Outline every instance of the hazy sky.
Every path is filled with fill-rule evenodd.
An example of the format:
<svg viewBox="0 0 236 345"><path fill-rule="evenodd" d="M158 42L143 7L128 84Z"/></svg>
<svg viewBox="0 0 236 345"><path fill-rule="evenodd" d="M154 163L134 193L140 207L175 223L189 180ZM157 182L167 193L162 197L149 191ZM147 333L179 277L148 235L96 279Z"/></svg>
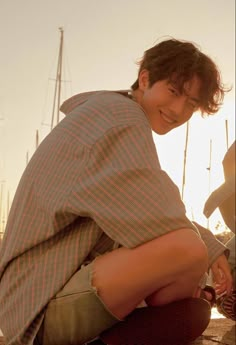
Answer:
<svg viewBox="0 0 236 345"><path fill-rule="evenodd" d="M17 0L0 0L0 34L1 50L0 57L0 178L4 201L9 190L11 200L26 163L26 153L31 157L35 148L35 134L38 129L40 139L49 131L45 124L50 122L55 77L60 34L58 29L61 25L64 29L64 67L63 100L74 94L88 90L129 88L136 78L137 68L136 61L142 56L143 52L164 36L171 36L179 39L190 40L198 44L204 52L210 55L221 69L224 82L228 85L233 85L233 89L227 96L221 112L213 118L204 120L196 114L190 124L186 177L185 199L187 207L198 221L201 216L201 210L209 191L209 144L212 139L212 166L210 182L210 190L222 182L221 161L226 148L225 120L228 119L229 137L229 144L234 140L235 110L235 0ZM181 188L183 166L183 151L185 140L185 126L164 137L155 137L162 165Z"/></svg>

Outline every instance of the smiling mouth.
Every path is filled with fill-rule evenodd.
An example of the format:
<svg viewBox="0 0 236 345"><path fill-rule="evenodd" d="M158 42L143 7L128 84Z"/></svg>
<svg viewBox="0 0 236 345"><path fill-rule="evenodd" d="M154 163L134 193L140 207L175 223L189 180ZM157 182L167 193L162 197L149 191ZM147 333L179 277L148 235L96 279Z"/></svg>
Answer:
<svg viewBox="0 0 236 345"><path fill-rule="evenodd" d="M164 121L170 124L173 124L177 122L177 121L171 118L165 114L161 111L160 110L160 114Z"/></svg>

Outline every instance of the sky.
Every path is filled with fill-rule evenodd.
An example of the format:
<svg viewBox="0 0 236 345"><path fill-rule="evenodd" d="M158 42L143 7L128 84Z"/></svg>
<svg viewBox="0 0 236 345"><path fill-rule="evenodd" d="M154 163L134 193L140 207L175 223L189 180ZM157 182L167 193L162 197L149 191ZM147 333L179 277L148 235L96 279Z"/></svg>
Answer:
<svg viewBox="0 0 236 345"><path fill-rule="evenodd" d="M225 97L224 105L217 115L204 119L199 114L195 114L189 124L189 136L186 160L186 176L184 192L184 200L188 215L204 225L209 225L202 213L203 205L210 192L223 181L222 159L227 147L226 140L230 146L235 136L235 0L229 0L39 0L0 0L0 40L1 44L0 67L0 148L1 226L4 226L7 213L20 178L25 168L27 159L31 157L35 150L37 130L40 142L49 132L49 124L51 120L53 99L60 35L59 27L63 27L64 33L62 101L77 93L92 90L107 90L128 89L136 78L138 68L136 63L142 56L144 51L162 39L169 37L191 41L195 43L216 62L221 72L224 83L233 88ZM184 151L186 135L186 125L164 136L153 135L161 164L181 190L182 186ZM213 231L221 217L216 212L210 221Z"/></svg>

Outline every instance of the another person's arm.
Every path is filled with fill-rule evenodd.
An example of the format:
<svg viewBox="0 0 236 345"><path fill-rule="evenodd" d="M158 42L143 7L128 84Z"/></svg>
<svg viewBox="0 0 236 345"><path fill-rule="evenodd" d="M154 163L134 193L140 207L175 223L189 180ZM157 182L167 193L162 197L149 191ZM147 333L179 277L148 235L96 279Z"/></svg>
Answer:
<svg viewBox="0 0 236 345"><path fill-rule="evenodd" d="M205 243L208 249L209 261L209 268L212 271L213 281L215 285L216 292L218 295L224 292L230 293L232 288L232 277L229 264L228 265L229 250L223 243L218 240L211 231L207 229L195 222L193 222L198 229L202 239Z"/></svg>

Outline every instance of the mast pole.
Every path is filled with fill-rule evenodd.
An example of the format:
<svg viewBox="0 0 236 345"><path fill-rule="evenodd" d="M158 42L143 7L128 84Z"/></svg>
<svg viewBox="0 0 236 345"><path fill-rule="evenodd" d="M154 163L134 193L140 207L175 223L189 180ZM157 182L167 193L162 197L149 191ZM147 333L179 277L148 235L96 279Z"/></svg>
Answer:
<svg viewBox="0 0 236 345"><path fill-rule="evenodd" d="M226 118L225 122L226 136L226 146L227 152L229 147L228 136L228 121Z"/></svg>
<svg viewBox="0 0 236 345"><path fill-rule="evenodd" d="M208 181L208 195L210 195L211 189L211 171L212 155L212 139L210 139L210 143L209 156L209 165L208 170L209 174ZM207 229L209 229L209 224L210 222L208 217L207 222Z"/></svg>
<svg viewBox="0 0 236 345"><path fill-rule="evenodd" d="M7 214L6 218L8 218L9 213L10 209L10 193L8 189L7 198Z"/></svg>
<svg viewBox="0 0 236 345"><path fill-rule="evenodd" d="M56 100L57 102L57 111L56 109L57 116L56 123L59 123L59 112L60 102L61 84L62 64L62 58L63 38L63 34L64 32L62 27L59 28L60 34L60 42L58 59L57 68L56 78L54 94L53 105L51 121L51 130L53 129L54 125L54 118L56 106Z"/></svg>
<svg viewBox="0 0 236 345"><path fill-rule="evenodd" d="M186 179L186 169L187 153L188 144L189 128L189 120L186 124L186 138L185 142L184 157L183 171L182 186L182 190L181 195L183 201L184 198L185 181Z"/></svg>
<svg viewBox="0 0 236 345"><path fill-rule="evenodd" d="M57 123L58 125L60 118L59 120L60 109L61 95L61 91L62 71L62 67L63 49L64 31L62 27L59 28L61 34L60 41L59 57L58 74L58 92L57 109Z"/></svg>
<svg viewBox="0 0 236 345"><path fill-rule="evenodd" d="M38 148L39 142L39 133L37 129L36 132L36 141L35 146L36 144L36 150Z"/></svg>
<svg viewBox="0 0 236 345"><path fill-rule="evenodd" d="M5 180L1 180L0 183L0 239L3 234L4 232L4 207L3 209L4 190Z"/></svg>
<svg viewBox="0 0 236 345"><path fill-rule="evenodd" d="M2 213L3 197L3 181L0 181L0 240L3 233L2 224Z"/></svg>
<svg viewBox="0 0 236 345"><path fill-rule="evenodd" d="M26 154L26 167L28 165L29 161L29 151L27 151Z"/></svg>

